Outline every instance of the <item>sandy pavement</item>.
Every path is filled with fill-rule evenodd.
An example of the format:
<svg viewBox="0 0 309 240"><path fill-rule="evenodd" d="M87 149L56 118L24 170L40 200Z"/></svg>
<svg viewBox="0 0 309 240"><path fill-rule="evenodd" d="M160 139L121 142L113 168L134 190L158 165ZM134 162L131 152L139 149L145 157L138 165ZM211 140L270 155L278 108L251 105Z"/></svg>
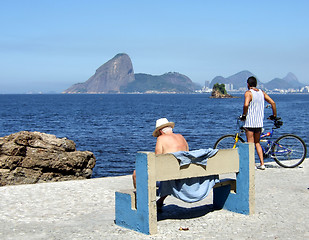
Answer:
<svg viewBox="0 0 309 240"><path fill-rule="evenodd" d="M135 232L118 226L114 224L114 196L116 190L132 188L131 176L101 178L86 180L0 187L0 239L4 240L69 239L215 239L309 239L309 158L300 167L293 169L287 169L279 167L275 164L266 164L266 171L256 170L256 211L254 215L250 216L233 213L225 210L213 211L212 206L212 195L197 204L186 204L172 197L167 198L163 213L159 215L158 234L150 236ZM189 231L180 231L180 227L189 228Z"/></svg>

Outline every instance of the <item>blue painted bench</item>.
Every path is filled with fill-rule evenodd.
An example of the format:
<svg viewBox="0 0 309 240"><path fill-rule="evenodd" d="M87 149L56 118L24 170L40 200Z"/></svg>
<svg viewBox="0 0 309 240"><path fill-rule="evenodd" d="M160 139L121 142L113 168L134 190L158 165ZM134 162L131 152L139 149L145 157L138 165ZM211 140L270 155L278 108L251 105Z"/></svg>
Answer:
<svg viewBox="0 0 309 240"><path fill-rule="evenodd" d="M225 181L224 179L214 186L213 193L213 204L216 209L226 209L235 212L249 215L254 213L255 207L255 193L254 176L255 172L254 155L254 145L247 143L240 143L237 149L220 149L216 155L208 159L207 166L205 167L199 165L191 164L185 168L180 168L178 160L171 154L156 155L152 152L138 152L136 158L136 189L120 191L115 193L115 223L120 226L127 228L146 234L153 234L157 233L156 185L156 181L161 181L194 177L236 173L236 179Z"/></svg>

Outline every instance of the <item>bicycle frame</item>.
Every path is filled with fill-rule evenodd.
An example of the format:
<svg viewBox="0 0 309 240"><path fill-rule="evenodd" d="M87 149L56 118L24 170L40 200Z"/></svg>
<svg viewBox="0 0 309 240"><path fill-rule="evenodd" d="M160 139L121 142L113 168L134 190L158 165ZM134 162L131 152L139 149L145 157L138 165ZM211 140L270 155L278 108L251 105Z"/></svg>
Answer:
<svg viewBox="0 0 309 240"><path fill-rule="evenodd" d="M261 145L263 152L265 158L269 158L269 157L273 158L274 152L272 151L274 146L275 145L281 148L282 149L282 153L291 153L291 151L290 149L283 146L277 143L276 142L269 139L262 139L267 137L271 138L273 136L274 130L277 127L273 127L270 132L264 133L260 136L260 142L267 143L266 148L265 148Z"/></svg>
<svg viewBox="0 0 309 240"><path fill-rule="evenodd" d="M239 133L236 133L235 138L235 142L233 146L233 148L237 148L236 147L239 140Z"/></svg>
<svg viewBox="0 0 309 240"><path fill-rule="evenodd" d="M271 155L272 155L271 150L274 143L275 142L269 139L262 139L268 137L269 137L269 138L273 136L274 130L274 128L272 128L270 132L264 133L262 132L261 136L260 137L260 142L263 143L267 143L266 147L264 147L261 145L263 152L264 157L267 158Z"/></svg>
<svg viewBox="0 0 309 240"><path fill-rule="evenodd" d="M242 132L243 134L244 130L240 123L240 119L237 119L237 127L238 131L235 135L235 141L233 147L234 148L236 148L237 144L239 140L239 136L241 135Z"/></svg>

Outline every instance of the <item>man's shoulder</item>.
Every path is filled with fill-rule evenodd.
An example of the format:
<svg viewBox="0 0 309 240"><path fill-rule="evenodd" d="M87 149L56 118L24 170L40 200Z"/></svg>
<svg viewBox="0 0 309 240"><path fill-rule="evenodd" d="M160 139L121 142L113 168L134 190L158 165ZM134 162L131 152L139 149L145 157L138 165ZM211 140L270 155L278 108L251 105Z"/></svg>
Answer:
<svg viewBox="0 0 309 240"><path fill-rule="evenodd" d="M166 134L162 134L164 135L161 135L157 137L157 141L163 141L163 140L168 138L170 137Z"/></svg>
<svg viewBox="0 0 309 240"><path fill-rule="evenodd" d="M178 133L173 133L173 134L178 136L182 136L182 134Z"/></svg>
<svg viewBox="0 0 309 240"><path fill-rule="evenodd" d="M175 138L184 138L182 134L176 133L171 133L169 134L165 134L161 135L156 139L161 140Z"/></svg>
<svg viewBox="0 0 309 240"><path fill-rule="evenodd" d="M248 89L245 93L245 97L251 97L252 96L252 92L249 90Z"/></svg>
<svg viewBox="0 0 309 240"><path fill-rule="evenodd" d="M175 133L169 133L167 134L163 134L158 137L158 139L161 139L168 138L172 137L176 135Z"/></svg>
<svg viewBox="0 0 309 240"><path fill-rule="evenodd" d="M173 133L171 136L171 137L184 138L182 134L178 133Z"/></svg>
<svg viewBox="0 0 309 240"><path fill-rule="evenodd" d="M177 133L176 135L179 137L183 138L185 137L181 134Z"/></svg>

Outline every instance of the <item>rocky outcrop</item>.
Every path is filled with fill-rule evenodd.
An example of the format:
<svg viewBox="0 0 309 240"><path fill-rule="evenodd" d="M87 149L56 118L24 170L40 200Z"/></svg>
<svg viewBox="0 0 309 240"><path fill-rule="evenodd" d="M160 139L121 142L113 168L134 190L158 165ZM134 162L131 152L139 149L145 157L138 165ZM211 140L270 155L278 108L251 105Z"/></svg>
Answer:
<svg viewBox="0 0 309 240"><path fill-rule="evenodd" d="M211 94L210 98L235 98L235 97L229 94L223 94L219 91L217 90L213 90Z"/></svg>
<svg viewBox="0 0 309 240"><path fill-rule="evenodd" d="M96 161L95 156L90 151L76 151L75 143L73 141L66 138L58 138L54 135L37 132L22 131L0 138L0 186L7 185L28 184L44 182L69 180L90 178Z"/></svg>
<svg viewBox="0 0 309 240"><path fill-rule="evenodd" d="M119 93L121 87L124 87L135 79L134 74L132 63L130 58L127 54L121 53L123 54L118 54L113 58L98 68L93 76L89 78L86 82L82 83L75 84L71 87L64 91L64 93Z"/></svg>

